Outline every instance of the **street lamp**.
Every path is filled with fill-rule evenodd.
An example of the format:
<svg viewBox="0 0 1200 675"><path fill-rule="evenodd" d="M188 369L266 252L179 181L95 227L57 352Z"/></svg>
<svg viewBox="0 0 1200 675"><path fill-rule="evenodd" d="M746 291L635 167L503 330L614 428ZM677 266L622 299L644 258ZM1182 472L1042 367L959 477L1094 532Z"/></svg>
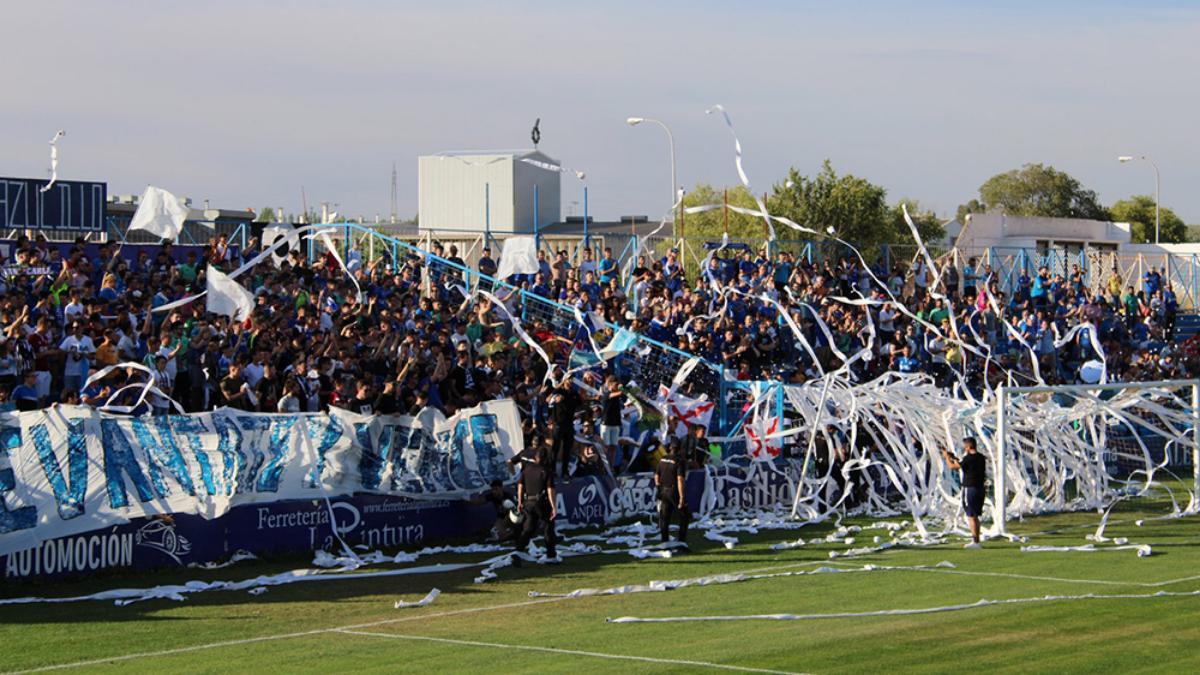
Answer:
<svg viewBox="0 0 1200 675"><path fill-rule="evenodd" d="M1160 175L1159 170L1155 162L1145 155L1136 157L1132 156L1121 156L1117 158L1120 163L1125 163L1136 160L1141 160L1150 163L1155 172L1155 213L1156 217L1155 226L1155 243L1157 246L1160 242Z"/></svg>
<svg viewBox="0 0 1200 675"><path fill-rule="evenodd" d="M670 155L671 169L671 203L673 207L677 200L678 189L676 177L676 163L673 136L668 126L661 121L652 118L634 117L629 117L626 121L629 126L636 126L644 122L648 122L656 124L663 128L668 138Z"/></svg>

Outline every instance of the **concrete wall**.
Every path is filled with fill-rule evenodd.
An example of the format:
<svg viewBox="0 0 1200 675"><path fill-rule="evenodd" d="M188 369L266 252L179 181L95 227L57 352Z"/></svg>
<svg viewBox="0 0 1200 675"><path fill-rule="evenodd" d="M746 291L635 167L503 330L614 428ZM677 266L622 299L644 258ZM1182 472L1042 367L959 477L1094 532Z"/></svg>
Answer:
<svg viewBox="0 0 1200 675"><path fill-rule="evenodd" d="M1116 244L1122 247L1130 241L1130 224L1081 219L1006 216L1002 214L972 214L966 228L966 232L959 242L963 248L974 248L994 246L1003 247L1033 247L1037 241L1043 241Z"/></svg>
<svg viewBox="0 0 1200 675"><path fill-rule="evenodd" d="M561 203L560 196L562 173L545 169L519 160L514 163L514 190L513 196L515 221L513 231L517 232L532 233L534 229L534 186L537 185L537 216L538 226L542 227L559 221L561 214ZM530 155L531 159L550 164L558 165L557 161L539 152ZM569 180L573 183L579 182L572 176Z"/></svg>
<svg viewBox="0 0 1200 675"><path fill-rule="evenodd" d="M490 226L493 231L511 232L514 224L513 193L513 157L509 155L422 156L418 159L419 193L418 217L420 228L461 231L484 231L488 201L486 194L490 192Z"/></svg>

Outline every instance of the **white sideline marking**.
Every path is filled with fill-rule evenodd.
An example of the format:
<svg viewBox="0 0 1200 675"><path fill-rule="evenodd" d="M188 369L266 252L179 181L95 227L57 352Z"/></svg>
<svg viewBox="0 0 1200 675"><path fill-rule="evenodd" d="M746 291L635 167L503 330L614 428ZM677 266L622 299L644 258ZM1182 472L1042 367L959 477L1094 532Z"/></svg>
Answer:
<svg viewBox="0 0 1200 675"><path fill-rule="evenodd" d="M2 671L15 675L23 673L33 673L64 669L85 667L109 663L129 661L136 659L165 656L217 648L315 635L361 628L368 628L407 621L439 618L447 616L511 608L572 599L567 597L547 597L518 602L421 614L366 623L282 634L240 639L147 652L143 652L51 665L16 671ZM747 573L824 564L829 564L825 561L818 560L764 567L742 572Z"/></svg>
<svg viewBox="0 0 1200 675"><path fill-rule="evenodd" d="M1200 579L1200 575L1186 577L1155 582L1145 582L1084 579L1029 575L1014 573L990 572L973 571L953 569L913 568L912 571L967 575L972 576L984 576L1071 583L1112 585L1117 586L1134 586L1152 588L1162 587L1178 583Z"/></svg>
<svg viewBox="0 0 1200 675"><path fill-rule="evenodd" d="M545 647L496 643L412 635L346 630L336 631L345 634L407 640L426 641L458 645L529 651L542 652L609 659L701 667L734 671L791 675L791 671L783 671L697 661L637 656Z"/></svg>
<svg viewBox="0 0 1200 675"><path fill-rule="evenodd" d="M681 622L738 621L757 620L782 621L904 616L959 611L991 606L1017 604L1096 600L1153 599L1172 597L1200 597L1200 590L1182 592L1159 591L1152 594L1121 594L1101 595L1091 594L1076 596L1048 596L994 600L982 599L975 602L934 607L875 610L870 611L805 614L776 614L652 617L621 617L607 620L608 623L658 623Z"/></svg>
<svg viewBox="0 0 1200 675"><path fill-rule="evenodd" d="M75 668L126 661L143 658L166 656L223 647L234 646L329 633L361 628L368 628L407 621L420 620L526 606L563 600L567 598L552 597L509 603L408 616L345 626L217 642L148 652L140 652L74 662L50 665L15 671L5 671L13 674L42 672L61 669Z"/></svg>
<svg viewBox="0 0 1200 675"><path fill-rule="evenodd" d="M545 597L524 601L422 614L344 626L210 643L148 652L140 652L74 662L49 665L29 669L1 672L14 674L43 672L135 660L218 648L315 635L333 632L345 632L352 629L367 628L415 620L431 619L462 614L476 613L574 599L574 597ZM963 570L930 569L914 571L952 573L981 576L998 576L1070 583L1092 583L1096 584L1159 587L1199 579L1200 575L1159 582L1127 582L1049 577L993 572L975 572ZM813 560L801 562L753 568L739 573L748 574L816 565L847 566L853 567L853 563L828 560Z"/></svg>

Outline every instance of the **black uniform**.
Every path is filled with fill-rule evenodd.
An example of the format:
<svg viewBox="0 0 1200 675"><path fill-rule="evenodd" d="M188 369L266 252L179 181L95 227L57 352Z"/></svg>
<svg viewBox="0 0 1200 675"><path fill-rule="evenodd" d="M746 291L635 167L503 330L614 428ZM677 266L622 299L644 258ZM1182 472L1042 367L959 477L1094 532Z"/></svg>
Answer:
<svg viewBox="0 0 1200 675"><path fill-rule="evenodd" d="M560 464L562 478L567 479L569 470L569 464L574 444L575 429L574 424L575 415L582 404L582 400L574 388L569 386L565 389L558 389L553 392L561 397L553 406L552 412L555 425L552 444L552 450L555 461Z"/></svg>
<svg viewBox="0 0 1200 675"><path fill-rule="evenodd" d="M709 444L708 439L702 436L698 438L689 430L688 434L683 438L681 444L685 471L689 468L700 468L707 464L709 456Z"/></svg>
<svg viewBox="0 0 1200 675"><path fill-rule="evenodd" d="M517 536L517 529L509 517L509 510L503 505L506 500L516 504L516 497L506 489L498 496L490 490L483 495L484 501L493 505L496 511L496 518L494 526L498 542L510 541Z"/></svg>
<svg viewBox="0 0 1200 675"><path fill-rule="evenodd" d="M540 463L525 463L521 471L519 482L523 489L523 500L520 506L524 518L516 545L517 552L526 551L530 541L540 526L546 541L547 557L556 558L556 536L554 523L551 519L552 508L550 492L554 485L553 471Z"/></svg>
<svg viewBox="0 0 1200 675"><path fill-rule="evenodd" d="M687 530L691 515L685 503L681 509L682 496L679 490L678 481L680 477L686 478L687 468L679 457L668 455L660 460L656 469L659 524L663 543L669 541L669 530L672 519L677 519L679 527L678 541L686 542Z"/></svg>

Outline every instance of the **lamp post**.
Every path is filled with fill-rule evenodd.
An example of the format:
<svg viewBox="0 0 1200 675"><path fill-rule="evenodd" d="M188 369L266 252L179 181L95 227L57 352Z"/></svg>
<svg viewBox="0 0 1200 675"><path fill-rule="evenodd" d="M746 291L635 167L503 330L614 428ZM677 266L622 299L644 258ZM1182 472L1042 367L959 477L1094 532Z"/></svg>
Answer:
<svg viewBox="0 0 1200 675"><path fill-rule="evenodd" d="M676 176L676 162L673 136L668 126L660 120L650 118L636 117L629 117L626 121L629 126L636 126L644 122L654 123L660 126L665 132L667 136L669 144L671 175L671 184L670 197L672 206L676 203L678 187Z"/></svg>
<svg viewBox="0 0 1200 675"><path fill-rule="evenodd" d="M1148 162L1153 167L1155 174L1155 244L1158 245L1160 241L1160 172L1155 162L1146 155L1136 157L1132 156L1121 156L1117 158L1120 163L1125 163L1136 160L1140 160Z"/></svg>

